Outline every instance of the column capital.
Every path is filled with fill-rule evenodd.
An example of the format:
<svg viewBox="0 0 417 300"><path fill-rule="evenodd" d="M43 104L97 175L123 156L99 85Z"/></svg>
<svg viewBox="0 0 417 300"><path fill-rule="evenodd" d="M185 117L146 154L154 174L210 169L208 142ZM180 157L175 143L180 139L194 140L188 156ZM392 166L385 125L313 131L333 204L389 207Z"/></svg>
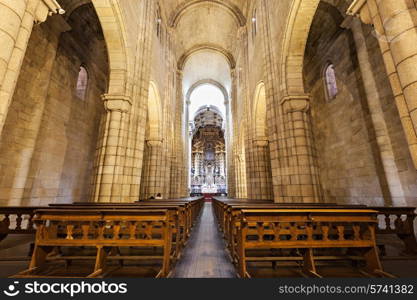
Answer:
<svg viewBox="0 0 417 300"><path fill-rule="evenodd" d="M108 111L113 111L128 112L130 109L132 102L130 97L123 95L104 94L103 96L102 94L102 99L104 102L105 109Z"/></svg>
<svg viewBox="0 0 417 300"><path fill-rule="evenodd" d="M359 17L362 22L366 24L372 24L373 22L372 18L368 5L367 0L354 0L350 6L347 11L347 15Z"/></svg>
<svg viewBox="0 0 417 300"><path fill-rule="evenodd" d="M237 73L236 67L232 68L231 67L230 73L231 71L231 75L232 81L236 79L236 71Z"/></svg>
<svg viewBox="0 0 417 300"><path fill-rule="evenodd" d="M306 112L309 110L310 106L310 95L289 95L291 96L286 96L281 99L280 103L283 107L285 113L296 112Z"/></svg>
<svg viewBox="0 0 417 300"><path fill-rule="evenodd" d="M31 0L28 5L33 5L34 11L33 10L34 16L34 21L37 23L41 23L46 21L47 17L52 15L55 14L64 14L65 12L56 0Z"/></svg>
<svg viewBox="0 0 417 300"><path fill-rule="evenodd" d="M267 137L259 137L252 140L252 141L254 145L254 146L261 147L267 147L269 145L269 141Z"/></svg>
<svg viewBox="0 0 417 300"><path fill-rule="evenodd" d="M146 140L147 145L150 147L158 147L162 146L163 142L163 139L157 139L153 140Z"/></svg>

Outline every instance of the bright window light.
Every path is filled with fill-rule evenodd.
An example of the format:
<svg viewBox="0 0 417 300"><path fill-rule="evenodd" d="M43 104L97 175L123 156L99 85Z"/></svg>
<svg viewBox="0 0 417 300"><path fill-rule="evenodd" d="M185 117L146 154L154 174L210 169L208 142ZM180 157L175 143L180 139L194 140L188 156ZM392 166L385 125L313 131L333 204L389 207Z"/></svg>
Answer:
<svg viewBox="0 0 417 300"><path fill-rule="evenodd" d="M226 111L224 103L225 101L224 96L220 89L215 86L210 84L205 84L207 85L202 85L196 88L191 95L190 100L191 103L189 109L189 115L191 120L194 118L195 114L200 107L210 105L214 106L218 108L222 114L224 119L226 116Z"/></svg>

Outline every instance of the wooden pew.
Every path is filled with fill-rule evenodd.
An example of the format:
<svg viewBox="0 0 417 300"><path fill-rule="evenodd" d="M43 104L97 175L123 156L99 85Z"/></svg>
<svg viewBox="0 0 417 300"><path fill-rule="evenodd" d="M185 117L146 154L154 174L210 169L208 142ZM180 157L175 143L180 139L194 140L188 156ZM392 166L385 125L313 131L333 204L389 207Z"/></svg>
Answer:
<svg viewBox="0 0 417 300"><path fill-rule="evenodd" d="M242 202L229 202L221 204L218 210L223 219L220 225L223 229L223 233L233 261L236 263L237 261L236 253L237 229L239 226L240 215L243 209L294 209L294 208L311 210L322 209L338 209L342 208L349 209L355 209L366 208L366 206L357 205L339 205L327 203L325 204L321 203L295 203L291 204L275 203L256 203Z"/></svg>
<svg viewBox="0 0 417 300"><path fill-rule="evenodd" d="M74 204L52 204L51 207L58 209L106 209L110 210L129 209L166 209L168 212L169 220L172 225L172 229L174 237L173 242L175 245L173 253L173 258L175 262L180 257L181 251L184 248L187 237L187 233L191 230L189 225L188 216L190 213L187 209L186 204L182 202L158 203L132 203L128 204L124 203L104 203L78 202Z"/></svg>
<svg viewBox="0 0 417 300"><path fill-rule="evenodd" d="M45 265L48 257L56 247L96 247L95 266L93 272L86 277L104 276L106 272L106 260L113 248L128 247L144 247L151 248L158 247L163 249L161 270L156 277L166 277L170 270L170 260L172 233L172 227L170 223L168 210L118 209L87 209L45 209L37 210L33 219L37 228L34 253L28 270L19 273L14 277L45 277L42 273L45 269ZM135 256L130 259L141 259ZM124 260L130 257L123 257Z"/></svg>
<svg viewBox="0 0 417 300"><path fill-rule="evenodd" d="M213 204L214 211L221 229L226 237L230 231L229 225L234 214L239 213L237 208L245 209L267 208L269 205L271 208L276 207L286 208L299 207L312 208L316 207L327 208L346 208L353 209L366 207L378 211L378 216L385 221L377 224L376 233L379 236L389 234L395 234L403 241L405 248L404 254L409 255L415 255L417 252L417 242L413 224L416 216L415 211L416 207L368 207L365 205L342 205L334 203L274 203L271 201L252 201L249 199L230 199L215 197ZM236 208L234 212L231 212L232 207Z"/></svg>
<svg viewBox="0 0 417 300"><path fill-rule="evenodd" d="M313 249L328 249L343 248L356 250L366 263L363 273L371 276L392 277L392 275L384 273L379 259L375 241L375 229L377 222L377 211L366 209L317 209L313 210L307 209L267 209L247 210L243 209L240 215L237 239L238 272L241 278L250 277L247 268L247 261L267 261L280 260L280 257L248 256L247 250L276 249L293 249L303 252L303 262L302 273L308 276L321 277L316 268L315 261L318 257L314 256Z"/></svg>
<svg viewBox="0 0 417 300"><path fill-rule="evenodd" d="M4 206L0 208L0 242L10 234L35 234L36 230L32 221L34 215L34 211L38 209L45 209L49 206L22 206L20 207L12 206ZM174 202L179 204L184 203L187 212L185 228L186 236L189 236L191 228L201 210L203 204L203 197L191 197L187 198L181 198L173 200L170 199L166 200L152 200L152 204L156 204L160 205L167 204L173 205ZM92 202L76 202L73 204L49 204L53 207L64 206L68 206L67 208L74 205L92 205ZM133 203L94 203L94 205L110 206L120 206L133 205ZM142 205L149 205L150 201L145 201L143 202L138 202Z"/></svg>

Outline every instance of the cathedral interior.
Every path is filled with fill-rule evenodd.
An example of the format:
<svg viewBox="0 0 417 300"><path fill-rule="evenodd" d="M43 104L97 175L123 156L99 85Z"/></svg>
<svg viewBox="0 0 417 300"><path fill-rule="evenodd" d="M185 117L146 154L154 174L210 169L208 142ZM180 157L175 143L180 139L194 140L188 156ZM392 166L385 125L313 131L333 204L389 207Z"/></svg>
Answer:
<svg viewBox="0 0 417 300"><path fill-rule="evenodd" d="M417 0L39 0L0 0L0 277L203 277L417 277L416 207L417 203Z"/></svg>

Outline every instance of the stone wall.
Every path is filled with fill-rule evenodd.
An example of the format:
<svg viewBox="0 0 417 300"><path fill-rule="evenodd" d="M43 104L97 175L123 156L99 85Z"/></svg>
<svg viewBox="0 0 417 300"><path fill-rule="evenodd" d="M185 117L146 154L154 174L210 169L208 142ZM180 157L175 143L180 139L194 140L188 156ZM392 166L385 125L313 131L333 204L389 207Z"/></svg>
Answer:
<svg viewBox="0 0 417 300"><path fill-rule="evenodd" d="M59 202L84 201L88 199L90 192L93 160L97 142L99 123L104 108L100 97L106 90L108 70L106 47L98 20L92 5L88 4L76 9L66 22L62 18L58 21L51 19L36 28L32 33L4 130L0 143L0 159L1 169L0 174L1 200L10 204L43 204ZM74 94L80 65L84 65L88 71L89 78L85 100L79 98ZM60 31L66 31L60 35Z"/></svg>
<svg viewBox="0 0 417 300"><path fill-rule="evenodd" d="M377 88L379 92L379 99L382 112L381 118L383 118L387 124L388 138L391 142L393 155L396 169L397 170L401 188L405 199L405 203L393 203L393 205L404 205L417 206L417 200L415 196L417 193L417 172L414 166L407 143L406 137L403 129L393 94L386 71L378 42L373 27L368 25L363 25L364 34L368 49L371 54L369 57L369 62L371 66L370 70L375 78ZM378 136L378 130L376 132ZM388 205L391 203L385 203Z"/></svg>
<svg viewBox="0 0 417 300"><path fill-rule="evenodd" d="M306 91L312 95L311 104L313 131L317 154L324 200L328 202L356 203L372 205L411 205L415 203L411 196L415 189L416 175L408 149L393 95L383 63L380 49L370 27L365 27L364 32L370 67L359 64L357 50L358 42L353 39L352 31L340 27L344 19L335 6L321 2L315 16L309 37L304 63L304 70ZM335 67L339 93L334 99L328 99L325 90L324 69L331 62ZM369 92L370 78L374 79L378 93L374 95ZM366 74L366 81L362 76Z"/></svg>
<svg viewBox="0 0 417 300"><path fill-rule="evenodd" d="M323 189L325 201L332 202L383 204L383 196L378 176L377 163L374 158L373 148L375 137L373 130L369 123L369 114L364 95L353 42L350 33L346 30L342 30L339 26L343 18L334 7L321 3L314 19L307 46L304 67L306 92L311 93L311 109L314 138L317 149L321 183ZM329 63L333 63L336 73L338 89L339 91L335 99L330 99L326 96L324 78L324 69Z"/></svg>

